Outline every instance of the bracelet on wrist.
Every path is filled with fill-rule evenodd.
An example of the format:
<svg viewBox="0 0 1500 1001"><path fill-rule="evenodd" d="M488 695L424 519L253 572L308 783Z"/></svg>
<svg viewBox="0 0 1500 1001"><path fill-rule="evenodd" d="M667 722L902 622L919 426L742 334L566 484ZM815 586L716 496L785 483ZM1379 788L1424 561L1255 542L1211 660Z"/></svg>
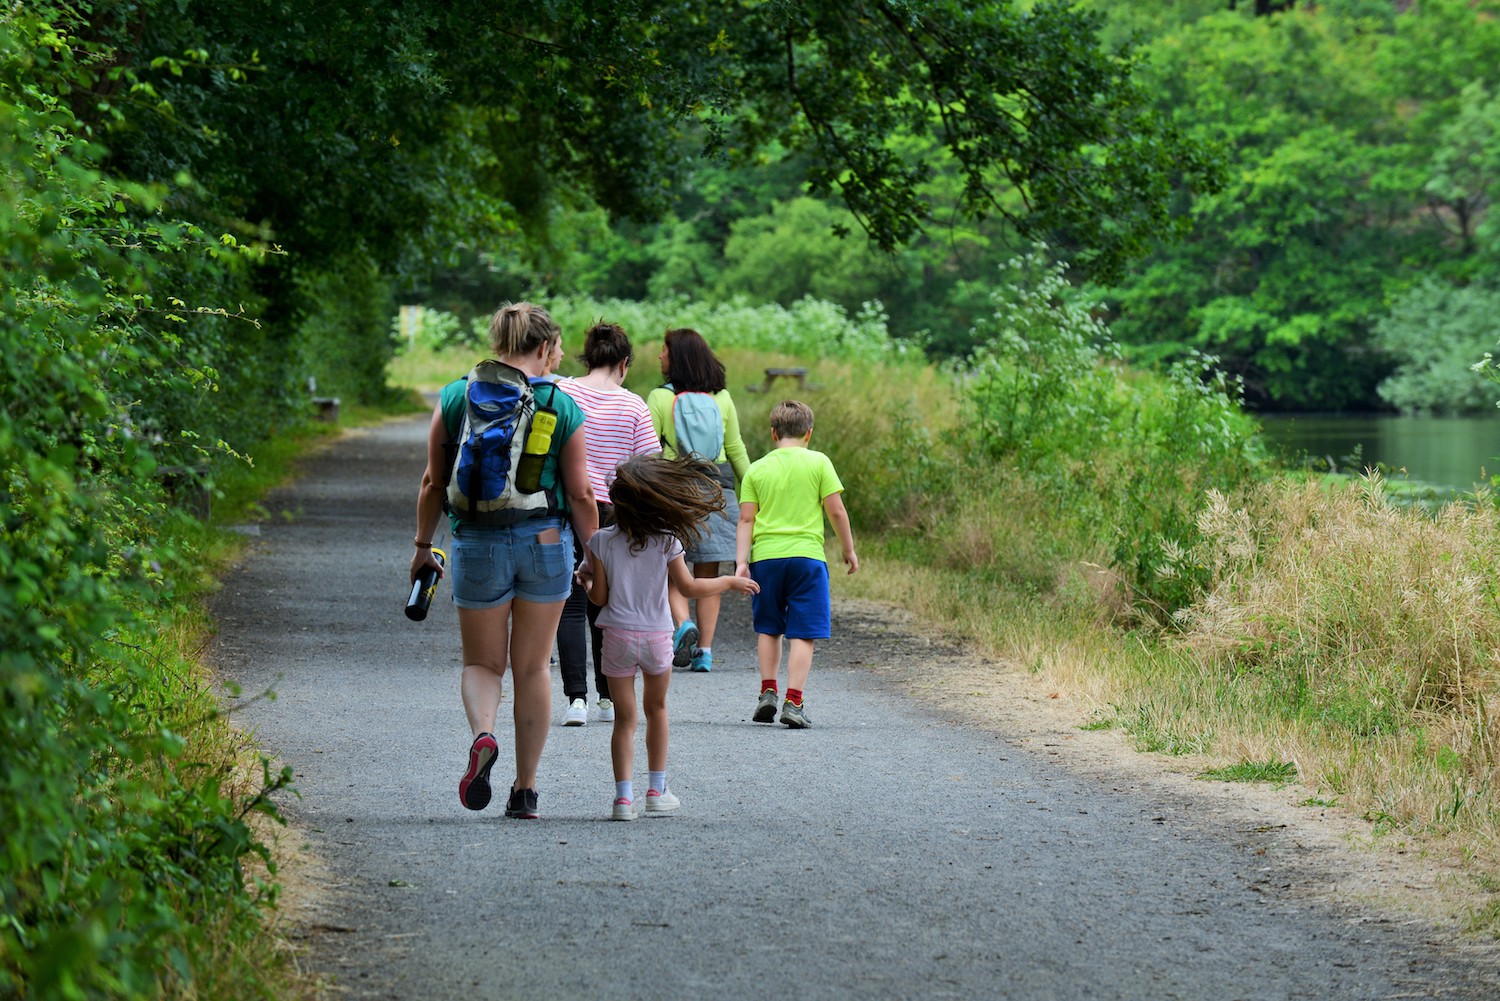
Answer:
<svg viewBox="0 0 1500 1001"><path fill-rule="evenodd" d="M416 548L429 550L433 547L431 542L424 542L414 539L414 544Z"/></svg>

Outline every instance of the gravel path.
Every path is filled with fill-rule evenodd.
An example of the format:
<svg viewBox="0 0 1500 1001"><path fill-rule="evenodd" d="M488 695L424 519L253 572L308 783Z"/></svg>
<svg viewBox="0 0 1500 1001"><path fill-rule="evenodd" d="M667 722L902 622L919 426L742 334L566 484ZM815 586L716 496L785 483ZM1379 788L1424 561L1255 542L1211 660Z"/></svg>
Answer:
<svg viewBox="0 0 1500 1001"><path fill-rule="evenodd" d="M835 639L820 646L807 696L814 727L804 732L750 723L756 677L747 601L728 596L712 673L674 675L670 782L684 803L679 814L612 824L608 724L552 729L541 765L539 822L505 820L502 794L481 814L463 810L455 795L469 740L458 696L458 632L446 585L425 624L401 615L425 420L405 420L350 434L308 463L306 476L274 497L249 558L229 576L217 601L216 668L244 692L230 701L236 720L296 771L299 794L285 809L329 871L304 929L311 967L329 977L328 996L402 999L697 998L782 993L801 998L1204 999L1495 997L1500 980L1488 959L1442 945L1443 935L1423 923L1331 906L1315 890L1326 874L1244 819L1067 769L995 720L959 719L909 695L910 670L942 671L942 651L927 654L856 606L835 610ZM509 785L508 701L502 708L497 790ZM644 748L638 736L637 787L644 789ZM562 718L561 684L554 679L554 722Z"/></svg>

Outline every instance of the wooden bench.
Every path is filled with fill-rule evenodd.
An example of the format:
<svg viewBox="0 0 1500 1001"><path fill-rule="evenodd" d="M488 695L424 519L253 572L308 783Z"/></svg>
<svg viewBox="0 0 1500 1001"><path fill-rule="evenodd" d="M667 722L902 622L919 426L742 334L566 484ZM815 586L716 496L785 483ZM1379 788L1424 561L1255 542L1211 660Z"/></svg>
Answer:
<svg viewBox="0 0 1500 1001"><path fill-rule="evenodd" d="M317 396L317 386L315 377L309 377L307 381L312 403L316 411L317 419L322 422L337 424L339 420L340 404L340 398L336 397Z"/></svg>
<svg viewBox="0 0 1500 1001"><path fill-rule="evenodd" d="M764 384L748 386L747 390L752 393L769 392L777 380L782 378L795 379L800 390L814 389L818 388L807 383L808 370L804 367L771 367L765 369Z"/></svg>

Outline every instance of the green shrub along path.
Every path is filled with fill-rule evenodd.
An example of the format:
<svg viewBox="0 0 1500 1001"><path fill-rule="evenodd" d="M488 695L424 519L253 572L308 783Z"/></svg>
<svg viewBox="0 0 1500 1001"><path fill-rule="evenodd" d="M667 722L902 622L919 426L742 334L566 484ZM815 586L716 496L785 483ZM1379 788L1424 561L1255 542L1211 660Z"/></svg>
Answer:
<svg viewBox="0 0 1500 1001"><path fill-rule="evenodd" d="M415 625L402 616L414 497L427 422L405 418L351 434L308 459L303 477L271 498L258 538L217 599L216 669L244 692L230 701L234 719L295 771L299 798L284 797L284 812L331 871L303 922L310 969L329 979L334 996L402 999L732 997L783 990L805 998L1258 998L1492 997L1498 969L1488 958L1443 947L1448 930L1330 902L1337 864L1243 804L1204 806L1181 794L1066 767L1068 741L1028 741L1005 717L975 714L972 700L919 701L909 686L960 670L960 655L902 635L865 606L839 604L834 639L821 645L807 699L815 726L803 732L751 723L756 673L747 601L727 600L712 673L673 678L670 781L684 803L678 815L612 824L607 724L552 730L542 762L540 822L505 820L499 801L480 814L462 809L455 792L469 742L458 697L459 645L447 586L428 621ZM509 755L503 752L492 778L507 785ZM498 736L508 747L508 699Z"/></svg>

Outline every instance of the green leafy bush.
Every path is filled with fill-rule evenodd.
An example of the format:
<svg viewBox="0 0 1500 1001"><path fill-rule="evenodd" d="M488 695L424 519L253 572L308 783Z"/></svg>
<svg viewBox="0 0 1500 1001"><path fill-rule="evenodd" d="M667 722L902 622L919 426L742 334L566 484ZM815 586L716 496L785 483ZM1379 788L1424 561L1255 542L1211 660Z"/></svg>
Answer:
<svg viewBox="0 0 1500 1001"><path fill-rule="evenodd" d="M1005 279L993 293L994 313L976 328L975 339L981 346L959 372L971 418L965 423L976 446L992 460L1008 462L1052 491L1058 503L1075 509L1074 527L1090 525L1140 599L1164 618L1198 594L1205 581L1172 557L1196 538L1196 515L1209 488L1228 489L1257 475L1267 462L1256 424L1240 410L1237 384L1213 368L1213 358L1192 353L1162 375L1125 369L1096 307L1067 282L1065 265L1047 262L1044 247L1007 264Z"/></svg>
<svg viewBox="0 0 1500 1001"><path fill-rule="evenodd" d="M645 302L565 296L547 300L547 308L562 326L566 342L578 343L587 327L599 317L621 324L637 344L658 340L668 328L689 327L700 331L712 346L745 348L784 354L810 360L822 358L853 359L903 355L912 349L905 343L890 339L883 310L878 303L866 303L852 317L841 305L807 297L788 307L773 304L756 306L742 299L716 304L679 298Z"/></svg>
<svg viewBox="0 0 1500 1001"><path fill-rule="evenodd" d="M170 649L171 599L191 556L167 545L173 516L157 475L164 464L194 465L225 453L219 435L249 428L276 412L247 391L232 407L216 392L220 370L244 360L234 377L247 390L264 384L245 345L232 351L229 324L257 325L165 289L194 288L194 297L241 286L238 248L204 242L200 230L167 214L168 191L114 179L98 168L102 151L85 140L63 95L91 79L83 66L110 55L71 31L85 28L71 7L13 6L0 21L0 412L0 761L0 996L47 999L159 997L212 991L210 966L223 941L242 942L258 927L257 909L269 899L244 879L243 861L262 853L245 820L287 776L234 782L235 763L224 754L207 754L181 734L213 731L213 698L189 682ZM258 973L242 969L244 994L253 991Z"/></svg>
<svg viewBox="0 0 1500 1001"><path fill-rule="evenodd" d="M1493 409L1493 393L1482 373L1474 371L1474 362L1496 345L1495 318L1500 312L1500 289L1483 285L1458 287L1430 278L1404 294L1376 324L1376 344L1396 361L1395 372L1378 386L1381 398L1403 412L1447 414L1480 413Z"/></svg>

